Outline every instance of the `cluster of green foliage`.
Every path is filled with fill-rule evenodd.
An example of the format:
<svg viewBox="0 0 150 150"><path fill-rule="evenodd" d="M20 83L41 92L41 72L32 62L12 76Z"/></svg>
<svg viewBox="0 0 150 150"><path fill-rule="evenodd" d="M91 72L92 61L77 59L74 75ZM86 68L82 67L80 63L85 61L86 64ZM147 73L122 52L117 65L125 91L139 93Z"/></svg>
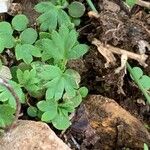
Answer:
<svg viewBox="0 0 150 150"><path fill-rule="evenodd" d="M150 97L148 89L149 91L150 89L150 77L146 75L144 75L142 69L138 67L135 67L131 68L131 67L127 62L127 66L129 73L130 71L131 77L138 86L139 88L140 89L150 105Z"/></svg>
<svg viewBox="0 0 150 150"><path fill-rule="evenodd" d="M35 6L35 10L42 14L37 18L37 22L40 28L36 29L29 27L29 20L24 14L17 15L13 18L11 23L5 22L6 21L0 22L0 52L2 56L8 48L14 53L16 61L10 69L12 74L12 79L8 81L19 97L21 103L25 105L29 104L30 105L27 111L29 116L38 118L47 123L52 123L55 128L63 130L70 126L69 114L75 111L75 108L78 107L82 100L87 95L88 91L86 87L81 87L79 86L81 78L77 71L67 68L67 62L73 59L77 59L83 56L88 50L88 46L85 44L80 44L78 40L78 34L75 28L75 25L79 24L79 19L84 13L85 9L84 5L78 2L74 2L70 4L64 0L50 0L52 1L41 2ZM15 99L5 86L0 86L0 127L4 127L10 124L12 119L14 118L14 114L16 107ZM34 99L34 105L29 103L25 98L26 94L30 95L30 97ZM63 9L67 9L68 13Z"/></svg>

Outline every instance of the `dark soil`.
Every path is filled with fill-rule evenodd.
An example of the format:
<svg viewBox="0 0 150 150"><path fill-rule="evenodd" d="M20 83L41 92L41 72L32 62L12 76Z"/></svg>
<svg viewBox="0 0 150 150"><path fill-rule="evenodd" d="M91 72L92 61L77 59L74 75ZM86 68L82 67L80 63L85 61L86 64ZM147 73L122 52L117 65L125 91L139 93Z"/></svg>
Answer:
<svg viewBox="0 0 150 150"><path fill-rule="evenodd" d="M69 62L69 66L79 71L82 77L82 84L88 87L89 91L89 94L93 94L102 95L109 98L113 99L126 110L130 112L134 116L140 120L146 125L150 125L150 107L145 101L145 99L141 92L131 79L128 73L124 75L124 72L121 71L119 74L115 74L115 69L120 66L120 56L115 55L117 59L117 63L113 66L106 68L105 67L106 60L98 51L96 47L90 44L93 38L97 38L98 39L105 44L107 43L114 46L136 53L139 53L138 44L140 40L150 41L150 16L149 11L139 6L135 6L131 11L123 4L121 0L101 0L97 1L95 0L95 5L99 13L100 17L97 19L88 17L87 12L82 19L82 22L78 30L80 34L80 40L87 43L91 46L90 50L86 56L81 60ZM33 5L39 1L27 1L17 0L14 2L20 2L23 6L23 12L29 16L33 26L37 14L33 10ZM79 134L81 135L73 138L78 142L79 146L83 142L82 131L84 131L84 124L87 124L87 122L83 122L83 129L82 125L73 132L81 133ZM146 62L149 66L145 68L142 68L145 74L150 75L150 56ZM137 61L129 60L131 66L141 66ZM82 116L83 110L80 110L76 115ZM70 139L72 146L78 149L74 142ZM145 49L147 55L150 54L147 47ZM6 14L5 19L11 17ZM87 11L90 11L89 7L87 5ZM90 146L85 150L91 150ZM68 136L71 131L69 129Z"/></svg>

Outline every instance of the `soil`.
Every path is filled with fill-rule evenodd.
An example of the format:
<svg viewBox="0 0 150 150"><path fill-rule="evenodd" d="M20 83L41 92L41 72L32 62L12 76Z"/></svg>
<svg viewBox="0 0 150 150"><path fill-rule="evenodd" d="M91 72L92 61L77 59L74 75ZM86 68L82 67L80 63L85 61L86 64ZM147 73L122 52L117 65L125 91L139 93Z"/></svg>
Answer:
<svg viewBox="0 0 150 150"><path fill-rule="evenodd" d="M106 45L107 44L135 53L140 54L139 49L139 42L142 40L148 42L150 41L150 15L148 10L140 6L135 6L130 10L125 6L121 0L95 0L94 3L99 13L99 17L97 18L88 16L88 12L90 9L86 3L87 11L81 19L81 24L78 28L80 35L80 41L87 43L90 47L89 53L85 55L83 59L77 60L69 63L68 65L79 72L82 77L82 85L86 86L89 90L89 94L101 95L110 98L114 99L117 103L146 125L150 125L150 107L145 101L145 99L141 92L138 88L133 82L128 73L124 74L124 71L120 71L117 75L114 70L121 65L121 59L119 55L115 55L116 63L106 68L105 64L107 60L101 55L97 49L97 47L91 44L93 38L96 38ZM23 10L24 13L30 16L31 23L33 26L37 14L33 11L33 7L38 0L34 1L30 1L14 0L14 2L20 2L24 9ZM129 63L133 66L140 66L143 70L145 74L150 75L150 56L145 62L149 65L145 68L141 66L138 61L133 60L129 59ZM79 146L83 141L82 133L80 136L73 138L78 142ZM150 54L150 50L148 46L144 46L144 52L148 55ZM81 110L76 113L76 117L81 115L84 112ZM71 145L77 149L79 148L74 144L76 142L70 142ZM10 14L5 16L5 20L11 17ZM70 129L66 136L70 137L71 132ZM86 150L90 150L91 148L87 146ZM79 128L77 132L81 132ZM102 139L105 141L108 139Z"/></svg>

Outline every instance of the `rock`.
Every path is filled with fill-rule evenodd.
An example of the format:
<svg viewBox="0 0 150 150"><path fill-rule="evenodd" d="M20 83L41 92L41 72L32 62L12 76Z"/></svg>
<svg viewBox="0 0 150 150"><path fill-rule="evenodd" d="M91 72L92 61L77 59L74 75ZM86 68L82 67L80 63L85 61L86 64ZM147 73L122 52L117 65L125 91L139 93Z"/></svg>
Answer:
<svg viewBox="0 0 150 150"><path fill-rule="evenodd" d="M41 122L29 121L23 120L19 120L15 128L11 129L8 133L6 133L1 137L0 142L0 150L71 150L62 140L58 138L54 132L49 128L47 124Z"/></svg>
<svg viewBox="0 0 150 150"><path fill-rule="evenodd" d="M97 149L105 150L109 150L122 148L124 147L133 149L137 150L138 149L143 149L143 144L146 143L150 146L150 135L146 128L144 127L144 123L141 122L120 106L113 100L108 98L106 98L100 95L90 95L86 101L85 99L83 106L80 107L75 118L74 117L74 122L71 128L71 134L77 139L82 139L81 149L87 150L86 146L87 147L89 147L94 150L99 150Z"/></svg>

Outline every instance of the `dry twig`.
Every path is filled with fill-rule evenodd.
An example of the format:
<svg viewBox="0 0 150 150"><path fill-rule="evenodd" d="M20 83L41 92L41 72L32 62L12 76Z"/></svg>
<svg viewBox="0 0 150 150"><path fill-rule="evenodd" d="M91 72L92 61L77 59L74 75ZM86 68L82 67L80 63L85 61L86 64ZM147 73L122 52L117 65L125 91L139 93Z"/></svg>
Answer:
<svg viewBox="0 0 150 150"><path fill-rule="evenodd" d="M139 55L141 54L136 54L132 52L130 52L126 50L115 47L107 44L108 45L105 45L98 40L99 39L94 38L92 42L92 45L93 43L96 47L97 45L98 50L105 58L107 62L105 65L107 68L109 64L113 64L113 66L116 61L116 57L115 59L114 54L122 55L126 55L127 57L128 58L133 59L139 62L141 66L142 65L144 67L148 66L147 65L145 62L148 57L147 55L143 54Z"/></svg>

